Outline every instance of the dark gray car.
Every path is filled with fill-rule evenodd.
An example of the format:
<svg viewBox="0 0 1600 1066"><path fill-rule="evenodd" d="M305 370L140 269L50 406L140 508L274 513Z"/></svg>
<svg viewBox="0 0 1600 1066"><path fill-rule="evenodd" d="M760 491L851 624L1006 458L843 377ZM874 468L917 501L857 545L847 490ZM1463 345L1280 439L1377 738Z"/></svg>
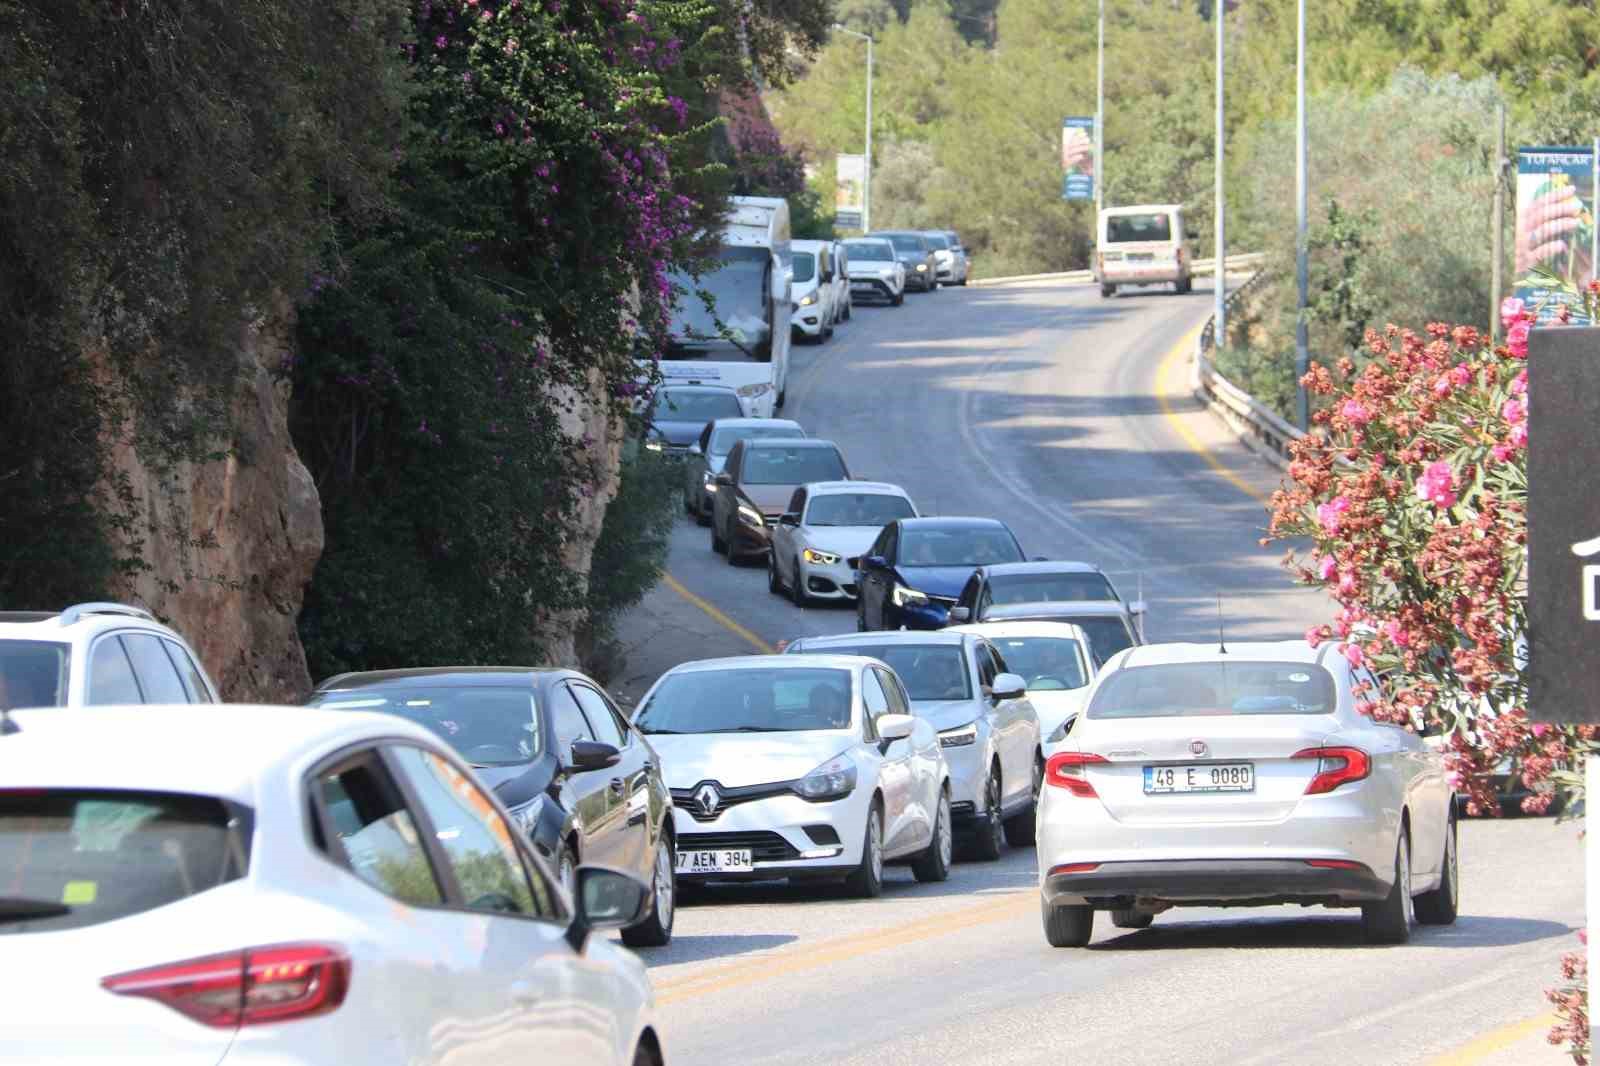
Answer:
<svg viewBox="0 0 1600 1066"><path fill-rule="evenodd" d="M935 250L924 234L918 231L882 230L872 232L866 236L888 240L893 245L897 257L906 267L906 286L923 292L934 291L938 284L937 276L938 266Z"/></svg>
<svg viewBox="0 0 1600 1066"><path fill-rule="evenodd" d="M686 452L697 440L708 423L720 419L743 417L745 413L734 389L724 386L694 385L662 385L656 391L651 411L649 439L652 445L658 444L672 452Z"/></svg>

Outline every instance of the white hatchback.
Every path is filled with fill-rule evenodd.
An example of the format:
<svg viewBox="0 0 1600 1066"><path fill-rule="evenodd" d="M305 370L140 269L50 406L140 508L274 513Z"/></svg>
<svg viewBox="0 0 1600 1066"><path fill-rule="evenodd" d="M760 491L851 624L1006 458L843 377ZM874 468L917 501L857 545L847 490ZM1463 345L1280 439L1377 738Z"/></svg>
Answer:
<svg viewBox="0 0 1600 1066"><path fill-rule="evenodd" d="M1104 666L1068 739L1048 760L1039 814L1038 851L1045 933L1054 947L1083 946L1091 938L1094 910L1110 910L1118 927L1143 928L1158 911L1174 906L1258 906L1286 904L1360 907L1367 938L1381 943L1407 940L1413 921L1448 925L1457 913L1458 871L1455 808L1441 758L1406 728L1378 723L1357 711L1357 686L1373 680L1348 664L1331 641L1315 649L1303 641L1227 645L1165 644L1129 648Z"/></svg>
<svg viewBox="0 0 1600 1066"><path fill-rule="evenodd" d="M595 867L580 869L576 906L524 845L502 806L434 735L395 716L301 708L225 706L27 710L0 717L0 933L6 961L0 980L6 1018L1 1060L34 1062L265 1063L415 1063L589 1062L661 1064L648 978L637 958L591 931L629 924L645 911L647 888L633 877Z"/></svg>

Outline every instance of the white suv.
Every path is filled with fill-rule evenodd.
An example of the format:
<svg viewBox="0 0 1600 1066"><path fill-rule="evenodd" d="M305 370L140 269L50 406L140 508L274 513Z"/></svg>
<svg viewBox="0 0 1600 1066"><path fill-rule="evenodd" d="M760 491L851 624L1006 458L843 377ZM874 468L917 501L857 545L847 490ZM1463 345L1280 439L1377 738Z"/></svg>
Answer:
<svg viewBox="0 0 1600 1066"><path fill-rule="evenodd" d="M58 612L0 612L0 708L162 703L219 703L216 687L199 664L197 655L182 638L143 609L108 603L82 603Z"/></svg>

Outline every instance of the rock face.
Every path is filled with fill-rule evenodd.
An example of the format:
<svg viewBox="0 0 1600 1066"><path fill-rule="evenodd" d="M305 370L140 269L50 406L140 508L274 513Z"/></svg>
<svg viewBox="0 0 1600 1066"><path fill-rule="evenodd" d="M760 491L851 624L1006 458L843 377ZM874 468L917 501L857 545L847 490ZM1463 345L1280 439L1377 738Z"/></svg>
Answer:
<svg viewBox="0 0 1600 1066"><path fill-rule="evenodd" d="M294 702L310 691L311 683L296 625L304 591L324 545L320 502L314 482L294 450L286 422L290 385L272 374L288 344L290 312L285 306L275 316L242 328L236 347L238 369L231 405L232 436L225 459L157 471L126 442L114 448L114 467L125 476L136 500L133 535L144 540L142 555L149 567L122 590L123 599L143 605L183 634L198 651L206 668L228 701Z"/></svg>

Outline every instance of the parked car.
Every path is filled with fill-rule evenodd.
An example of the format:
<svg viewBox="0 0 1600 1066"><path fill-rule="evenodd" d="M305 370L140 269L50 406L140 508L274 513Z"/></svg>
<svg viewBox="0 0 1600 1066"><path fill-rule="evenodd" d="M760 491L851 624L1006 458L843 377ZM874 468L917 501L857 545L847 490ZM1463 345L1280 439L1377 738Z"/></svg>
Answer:
<svg viewBox="0 0 1600 1066"><path fill-rule="evenodd" d="M633 724L659 748L675 803L679 877L687 886L725 880L805 879L842 881L854 896L879 896L885 863L909 863L919 881L943 881L948 875L952 850L950 777L934 728L913 715L901 681L884 664L853 656L776 654L685 663L664 674L641 700Z"/></svg>
<svg viewBox="0 0 1600 1066"><path fill-rule="evenodd" d="M825 340L832 336L837 315L831 242L818 240L797 240L792 242L792 284L791 289L792 311L791 326L797 339Z"/></svg>
<svg viewBox="0 0 1600 1066"><path fill-rule="evenodd" d="M994 605L982 610L978 619L983 623L996 622L1037 621L1064 623L1079 627L1088 636L1091 665L1097 670L1120 651L1145 643L1137 616L1133 614L1131 606L1120 601L1104 600L1087 600Z"/></svg>
<svg viewBox="0 0 1600 1066"><path fill-rule="evenodd" d="M659 946L670 942L675 910L671 799L655 753L593 680L572 670L486 667L441 667L342 674L321 683L308 700L309 705L332 710L380 712L397 715L429 730L453 747L509 810L515 823L570 891L580 862L596 863L628 872L651 884L653 904L641 923L621 932L629 946Z"/></svg>
<svg viewBox="0 0 1600 1066"><path fill-rule="evenodd" d="M1007 671L1025 679L1028 697L1038 716L1040 737L1046 754L1065 738L1073 720L1082 711L1083 701L1095 674L1088 635L1080 626L1056 622L1025 621L1019 622L990 622L947 627L946 632L975 634L988 640L1000 656Z"/></svg>
<svg viewBox="0 0 1600 1066"><path fill-rule="evenodd" d="M936 276L941 285L966 285L966 262L964 254L959 254L945 231L937 230L921 231L934 251L936 264Z"/></svg>
<svg viewBox="0 0 1600 1066"><path fill-rule="evenodd" d="M779 596L787 590L796 606L805 607L812 600L853 600L857 595L856 574L859 558L886 524L898 518L917 517L917 509L905 490L896 485L858 481L816 482L796 489L786 511L770 529L771 549L768 553L768 590Z"/></svg>
<svg viewBox="0 0 1600 1066"><path fill-rule="evenodd" d="M905 266L907 285L923 292L934 291L937 287L937 262L932 246L922 233L915 231L885 231L872 231L867 237L887 240L894 247L896 256Z"/></svg>
<svg viewBox="0 0 1600 1066"><path fill-rule="evenodd" d="M735 419L744 417L745 411L734 389L723 386L664 385L657 388L651 408L646 446L654 450L664 450L678 456L686 455L709 423L719 419Z"/></svg>
<svg viewBox="0 0 1600 1066"><path fill-rule="evenodd" d="M892 668L906 687L913 713L937 729L952 783L952 822L958 839L964 839L977 859L992 861L1000 857L1002 839L1017 847L1034 843L1035 802L1043 775L1039 722L1022 677L1008 670L991 641L974 633L935 632L895 632L800 638L787 646L785 654L859 655L877 659Z"/></svg>
<svg viewBox="0 0 1600 1066"><path fill-rule="evenodd" d="M1037 560L980 567L966 583L950 613L950 622L956 624L988 617L992 608L1041 603L1059 603L1073 601L1106 601L1123 602L1123 597L1105 574L1095 565L1083 562ZM1148 609L1142 600L1126 603L1126 611L1139 622ZM1120 647L1104 654L1106 659Z"/></svg>
<svg viewBox="0 0 1600 1066"><path fill-rule="evenodd" d="M715 495L717 491L716 478L723 470L728 455L739 440L772 437L803 438L807 435L799 423L784 419L731 418L714 420L703 428L697 441L691 445L684 467L684 497L686 511L702 525L711 524Z"/></svg>
<svg viewBox="0 0 1600 1066"><path fill-rule="evenodd" d="M1277 643L1161 644L1122 651L1101 672L1065 745L1048 758L1038 824L1038 852L1045 938L1056 947L1082 946L1090 940L1095 910L1110 910L1117 927L1142 928L1169 906L1252 906L1286 904L1360 907L1366 936L1376 942L1404 942L1414 921L1449 925L1456 917L1459 879L1455 810L1442 759L1408 729L1380 723L1357 711L1351 669L1331 641L1314 648L1302 640Z"/></svg>
<svg viewBox="0 0 1600 1066"><path fill-rule="evenodd" d="M853 313L853 299L849 271L849 254L844 241L834 240L830 246L832 265L832 284L834 288L834 300L836 311L836 321L849 321Z"/></svg>
<svg viewBox="0 0 1600 1066"><path fill-rule="evenodd" d="M57 611L0 611L0 709L31 707L74 707L118 704L213 703L218 701L217 689L201 665L198 655L176 631L156 621L151 613L140 608L112 603L88 602Z"/></svg>
<svg viewBox="0 0 1600 1066"><path fill-rule="evenodd" d="M1013 533L1004 523L990 518L939 517L902 519L885 526L861 560L858 578L857 622L859 631L903 628L925 630L942 628L961 588L977 567L999 562L1021 561L1025 556Z"/></svg>
<svg viewBox="0 0 1600 1066"><path fill-rule="evenodd" d="M1129 206L1103 209L1100 213L1095 275L1100 284L1102 297L1109 298L1123 285L1172 284L1176 293L1188 293L1192 287L1192 263L1187 244L1181 204Z"/></svg>
<svg viewBox="0 0 1600 1066"><path fill-rule="evenodd" d="M903 302L905 288L907 283L905 262L897 255L892 244L886 239L857 238L843 242L849 262L849 283L852 299L863 297L879 298L893 306L900 306Z"/></svg>
<svg viewBox="0 0 1600 1066"><path fill-rule="evenodd" d="M11 735L0 734L0 926L7 964L0 976L8 1047L32 1060L389 1064L447 1060L469 1066L507 1061L661 1063L650 981L637 957L593 932L634 923L650 903L647 886L626 873L582 867L570 896L522 839L505 807L475 779L469 766L429 731L392 716L285 707L167 706L16 712Z"/></svg>
<svg viewBox="0 0 1600 1066"><path fill-rule="evenodd" d="M832 441L812 439L759 438L738 441L729 454L723 470L716 476L711 535L711 549L726 555L730 565L736 565L744 556L767 552L771 528L776 525L796 489L809 482L847 480L851 476L840 451Z"/></svg>

